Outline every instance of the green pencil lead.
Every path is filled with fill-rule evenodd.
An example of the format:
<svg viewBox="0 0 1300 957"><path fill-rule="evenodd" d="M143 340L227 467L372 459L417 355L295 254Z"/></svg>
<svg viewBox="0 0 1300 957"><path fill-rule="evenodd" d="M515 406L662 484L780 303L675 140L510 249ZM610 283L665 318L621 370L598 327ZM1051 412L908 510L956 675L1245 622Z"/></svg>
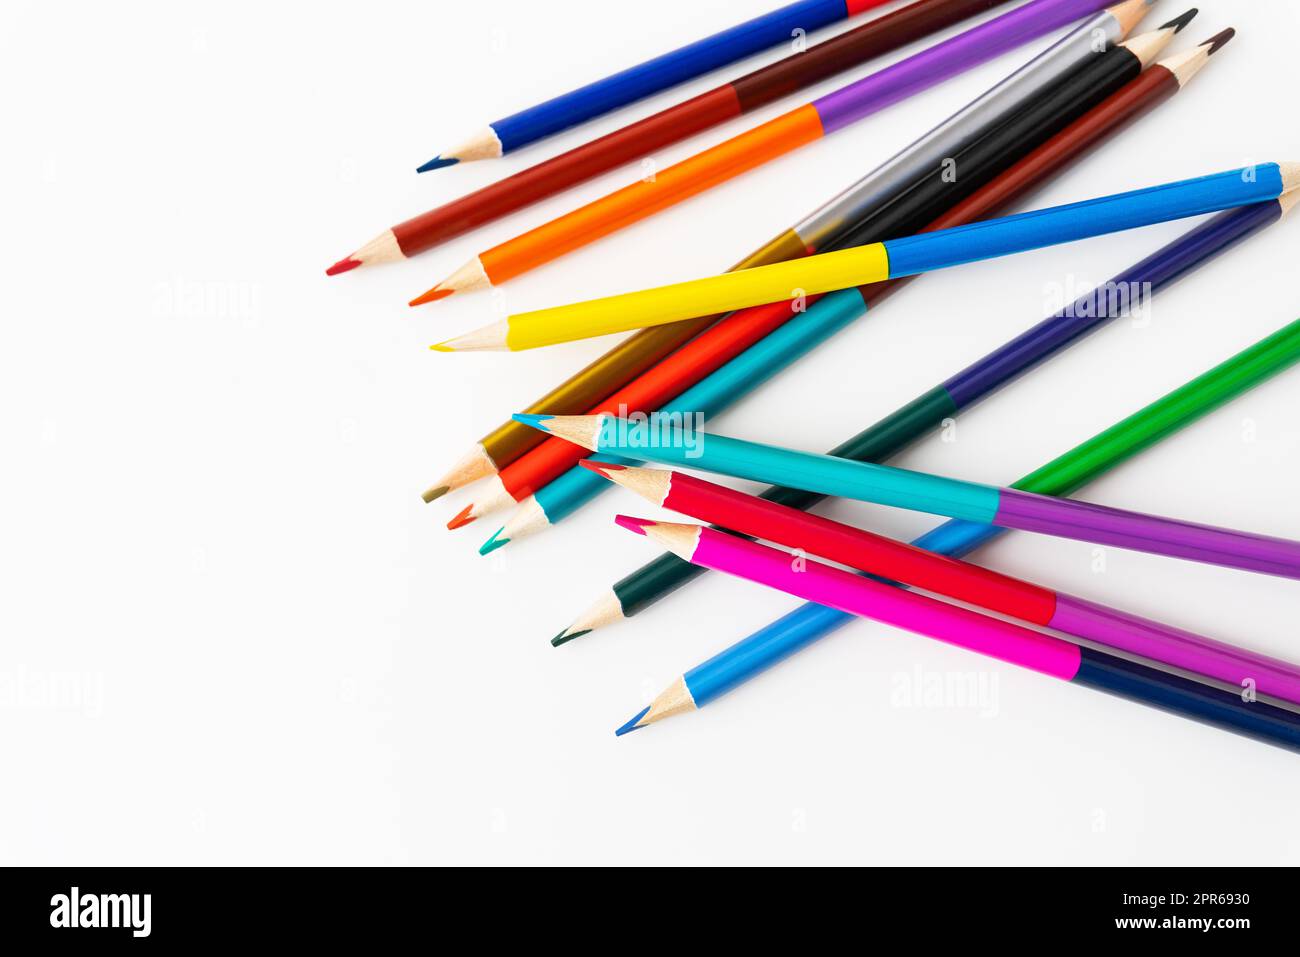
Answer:
<svg viewBox="0 0 1300 957"><path fill-rule="evenodd" d="M591 633L591 629L583 629L571 632L566 629L555 636L551 641L552 647L558 647L575 639Z"/></svg>

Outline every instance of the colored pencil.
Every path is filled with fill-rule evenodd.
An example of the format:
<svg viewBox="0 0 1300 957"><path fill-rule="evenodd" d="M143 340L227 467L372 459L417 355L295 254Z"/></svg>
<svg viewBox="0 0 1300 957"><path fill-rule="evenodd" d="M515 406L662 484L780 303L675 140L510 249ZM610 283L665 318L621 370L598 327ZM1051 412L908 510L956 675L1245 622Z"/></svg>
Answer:
<svg viewBox="0 0 1300 957"><path fill-rule="evenodd" d="M1119 300L1093 291L1083 295L1066 309L1043 321L831 450L829 454L860 461L884 462L938 429L944 420L966 412L980 401L1123 314L1123 305ZM1251 206L1220 214L1098 288L1145 288L1154 296L1280 220L1298 199L1292 192L1274 203ZM642 612L704 572L667 553L617 581L612 588L551 641L558 645ZM809 509L824 497L793 488L767 488L762 497L801 509Z"/></svg>
<svg viewBox="0 0 1300 957"><path fill-rule="evenodd" d="M1002 82L796 224L754 251L733 268L746 268L803 256L829 247L843 231L859 222L865 213L882 206L928 170L972 143L988 124L1004 121L1093 56L1098 48L1121 40L1140 20L1151 0L1126 0L1095 15ZM647 329L633 335L555 389L529 405L525 411L569 414L585 412L616 389L647 371L720 318L715 316ZM445 475L422 494L426 502L497 472L543 441L539 433L509 419L480 440Z"/></svg>
<svg viewBox="0 0 1300 957"><path fill-rule="evenodd" d="M1007 0L920 0L722 86L559 155L390 228L327 270L330 276L362 266L406 259L616 168L638 160L718 124L767 105L788 94L897 49ZM1114 16L1103 17L1107 24L1120 25Z"/></svg>
<svg viewBox="0 0 1300 957"><path fill-rule="evenodd" d="M527 422L589 449L767 483L792 486L823 494L1054 536L1288 578L1300 578L1300 541L1195 523L918 472L759 443L682 427L684 416L675 414L660 418L620 419L608 415L564 417L526 416Z"/></svg>
<svg viewBox="0 0 1300 957"><path fill-rule="evenodd" d="M668 523L618 516L617 524L648 537L688 561L809 600L850 615L869 618L1066 681L1080 682L1203 722L1207 717L1199 702L1176 708L1167 695L1154 695L1113 678L1116 671L1129 674L1138 668L1149 682L1160 674L1154 669L964 608L811 560L800 560L797 570L787 552L698 525ZM1300 752L1300 714L1256 702L1248 703L1226 691L1206 687L1207 692L1219 691L1220 708L1233 707L1236 717L1218 716L1212 723ZM617 730L620 735L644 725L649 708ZM678 712L692 709L684 699L676 704Z"/></svg>
<svg viewBox="0 0 1300 957"><path fill-rule="evenodd" d="M434 301L459 292L496 285L816 140L999 55L1105 8L1108 0L1033 0L1025 5L769 121L657 173L652 179L634 183L480 254L411 302L413 306Z"/></svg>
<svg viewBox="0 0 1300 957"><path fill-rule="evenodd" d="M794 290L810 295L966 264L1270 200L1300 184L1300 163L1268 163L959 227L875 243L707 278L518 314L497 323L431 347L438 351L520 351L788 299Z"/></svg>
<svg viewBox="0 0 1300 957"><path fill-rule="evenodd" d="M1002 201L997 208L963 203L964 216L958 219L932 216L984 185L1111 93L1139 77L1142 63L1156 54L1178 27L1172 26L1135 38L1099 57L1022 109L1017 117L955 156L963 175L956 184L938 166L903 196L866 220L856 233L868 241L916 230L921 222L933 229L974 221L1007 207L1010 196L1003 188L992 193ZM787 302L738 311L696 338L660 365L655 374L671 366L690 367L695 352L707 350L717 339L739 339L735 351L748 350L743 359L727 365L700 381L709 370L675 378L676 395L667 388L646 389L654 373L644 375L588 412L697 410L712 417L865 313L868 305L893 287L883 285L829 296L830 302ZM463 522L519 500L520 512L484 546L483 553L544 528L595 494L590 475L579 473L552 493L550 483L564 472L574 470L581 452L568 443L553 438L511 464L492 480L490 488L453 520ZM796 332L755 352L755 343L795 316L800 316ZM1087 148L1077 143L1052 155L1071 162L1081 159ZM1088 138L1093 143L1115 126L1088 126ZM1036 167L1020 179L1027 186L1042 179ZM1161 73L1170 87L1179 88L1172 72L1162 68Z"/></svg>
<svg viewBox="0 0 1300 957"><path fill-rule="evenodd" d="M621 466L613 463L583 462L590 470L658 505L751 538L799 550L895 582L1093 642L1179 669L1300 704L1300 666L1134 615L837 522L674 471Z"/></svg>
<svg viewBox="0 0 1300 957"><path fill-rule="evenodd" d="M497 158L588 121L775 46L788 42L798 31L811 32L882 5L888 0L802 0L788 5L496 121L455 148L442 153L418 168L419 173L467 161Z"/></svg>
<svg viewBox="0 0 1300 957"><path fill-rule="evenodd" d="M1300 324L1299 320L1255 344L1020 479L1013 487L1047 495L1068 496L1123 462L1300 362ZM638 719L643 726L674 710L692 710L705 705L852 620L853 616L810 602L716 655L675 681ZM951 520L913 541L916 546L944 555L962 557L1005 533L1003 528ZM1186 693L1188 704L1200 701L1212 712L1221 704L1218 696L1189 688L1167 688L1174 701ZM1135 685L1159 688L1159 680L1130 674ZM1238 695L1228 692L1225 697L1240 700ZM687 692L684 700L677 689Z"/></svg>

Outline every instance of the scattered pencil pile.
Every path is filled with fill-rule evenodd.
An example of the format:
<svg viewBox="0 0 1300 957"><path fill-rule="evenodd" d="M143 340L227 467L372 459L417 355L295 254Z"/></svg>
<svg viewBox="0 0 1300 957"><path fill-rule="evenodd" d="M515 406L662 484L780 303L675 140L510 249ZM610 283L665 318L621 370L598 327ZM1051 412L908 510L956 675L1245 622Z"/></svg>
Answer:
<svg viewBox="0 0 1300 957"><path fill-rule="evenodd" d="M447 523L454 530L513 505L515 511L481 546L483 555L554 526L614 484L708 526L617 516L616 523L665 547L667 552L618 581L551 641L557 647L639 614L711 568L801 597L809 603L687 672L616 733L701 707L855 618L869 618L1293 750L1300 750L1300 666L975 565L965 558L1008 529L1032 532L1300 580L1300 542L1077 502L1068 497L1088 482L1300 361L1300 319L1017 481L997 487L893 468L884 462L1134 307L1123 298L1091 293L860 431L825 455L694 431L693 422L719 414L926 272L1210 213L1217 214L1106 284L1155 295L1280 221L1300 197L1300 164L1277 161L1122 192L1068 205L1016 213L1035 190L1114 141L1187 87L1234 35L1232 29L1167 52L1198 14L1191 9L1143 33L1137 29L1157 0L918 0L387 230L328 269L329 275L410 257L608 171L977 16L978 25L481 253L410 302L415 306L500 284L1057 30L1065 33L1044 52L722 275L524 313L432 346L436 351L525 350L619 332L635 333L489 433L423 496L427 503L482 480L487 487ZM811 31L866 13L885 0L803 0L510 116L418 167L421 172L500 156ZM909 545L808 512L829 495L941 515L949 520ZM682 468L771 484L757 497L697 478Z"/></svg>

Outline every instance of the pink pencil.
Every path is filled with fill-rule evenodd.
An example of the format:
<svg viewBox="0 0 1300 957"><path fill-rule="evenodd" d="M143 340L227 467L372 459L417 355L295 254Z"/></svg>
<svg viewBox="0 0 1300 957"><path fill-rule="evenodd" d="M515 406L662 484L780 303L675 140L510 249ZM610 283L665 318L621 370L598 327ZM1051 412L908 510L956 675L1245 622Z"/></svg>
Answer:
<svg viewBox="0 0 1300 957"><path fill-rule="evenodd" d="M930 597L890 585L698 525L659 522L618 515L617 523L652 539L689 562L762 584L847 613L872 619L1067 681L1076 677L1081 661L1080 647L1051 636Z"/></svg>

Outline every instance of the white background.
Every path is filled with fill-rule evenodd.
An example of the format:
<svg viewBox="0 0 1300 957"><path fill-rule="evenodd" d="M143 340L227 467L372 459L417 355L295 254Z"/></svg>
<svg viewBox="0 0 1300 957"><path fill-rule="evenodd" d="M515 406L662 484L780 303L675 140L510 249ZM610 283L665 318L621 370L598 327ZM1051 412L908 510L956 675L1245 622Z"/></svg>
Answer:
<svg viewBox="0 0 1300 957"><path fill-rule="evenodd" d="M1300 863L1298 756L868 623L857 623L708 708L619 740L611 732L678 674L792 608L792 599L716 575L627 624L554 651L547 640L610 584L658 552L610 523L614 511L647 512L641 501L614 491L559 528L483 559L475 551L497 522L444 530L466 495L424 506L418 494L487 429L609 346L604 340L521 354L434 355L427 344L515 311L721 271L1008 73L1049 41L1016 52L509 285L498 304L484 294L412 311L404 303L477 251L637 177L632 166L408 262L327 279L322 269L388 225L741 73L738 66L502 160L416 176L413 167L492 119L763 11L767 1L422 3L7 4L0 59L7 111L1 169L6 346L0 354L4 464L0 627L0 858L7 863ZM1121 321L959 419L956 443L925 440L897 464L1006 484L1300 315L1294 272L1300 223L1286 222L1161 296L1148 328ZM1044 317L1054 287L1102 281L1189 229L1184 222L927 277L713 424L720 431L823 451ZM1035 197L1034 206L1067 202L1261 161L1300 158L1292 105L1300 11L1288 0L1210 0L1174 50L1235 24L1241 34L1181 97ZM1292 370L1085 489L1090 501L1300 538L1300 369ZM1298 583L1111 550L1098 574L1090 546L1016 533L979 555L995 568L1284 657L1297 658ZM992 692L984 707L906 705L913 681L974 674ZM905 538L936 524L922 515L838 504L827 512ZM809 98L807 93L655 156L667 164ZM1185 3L1162 0L1148 27L1183 11Z"/></svg>

